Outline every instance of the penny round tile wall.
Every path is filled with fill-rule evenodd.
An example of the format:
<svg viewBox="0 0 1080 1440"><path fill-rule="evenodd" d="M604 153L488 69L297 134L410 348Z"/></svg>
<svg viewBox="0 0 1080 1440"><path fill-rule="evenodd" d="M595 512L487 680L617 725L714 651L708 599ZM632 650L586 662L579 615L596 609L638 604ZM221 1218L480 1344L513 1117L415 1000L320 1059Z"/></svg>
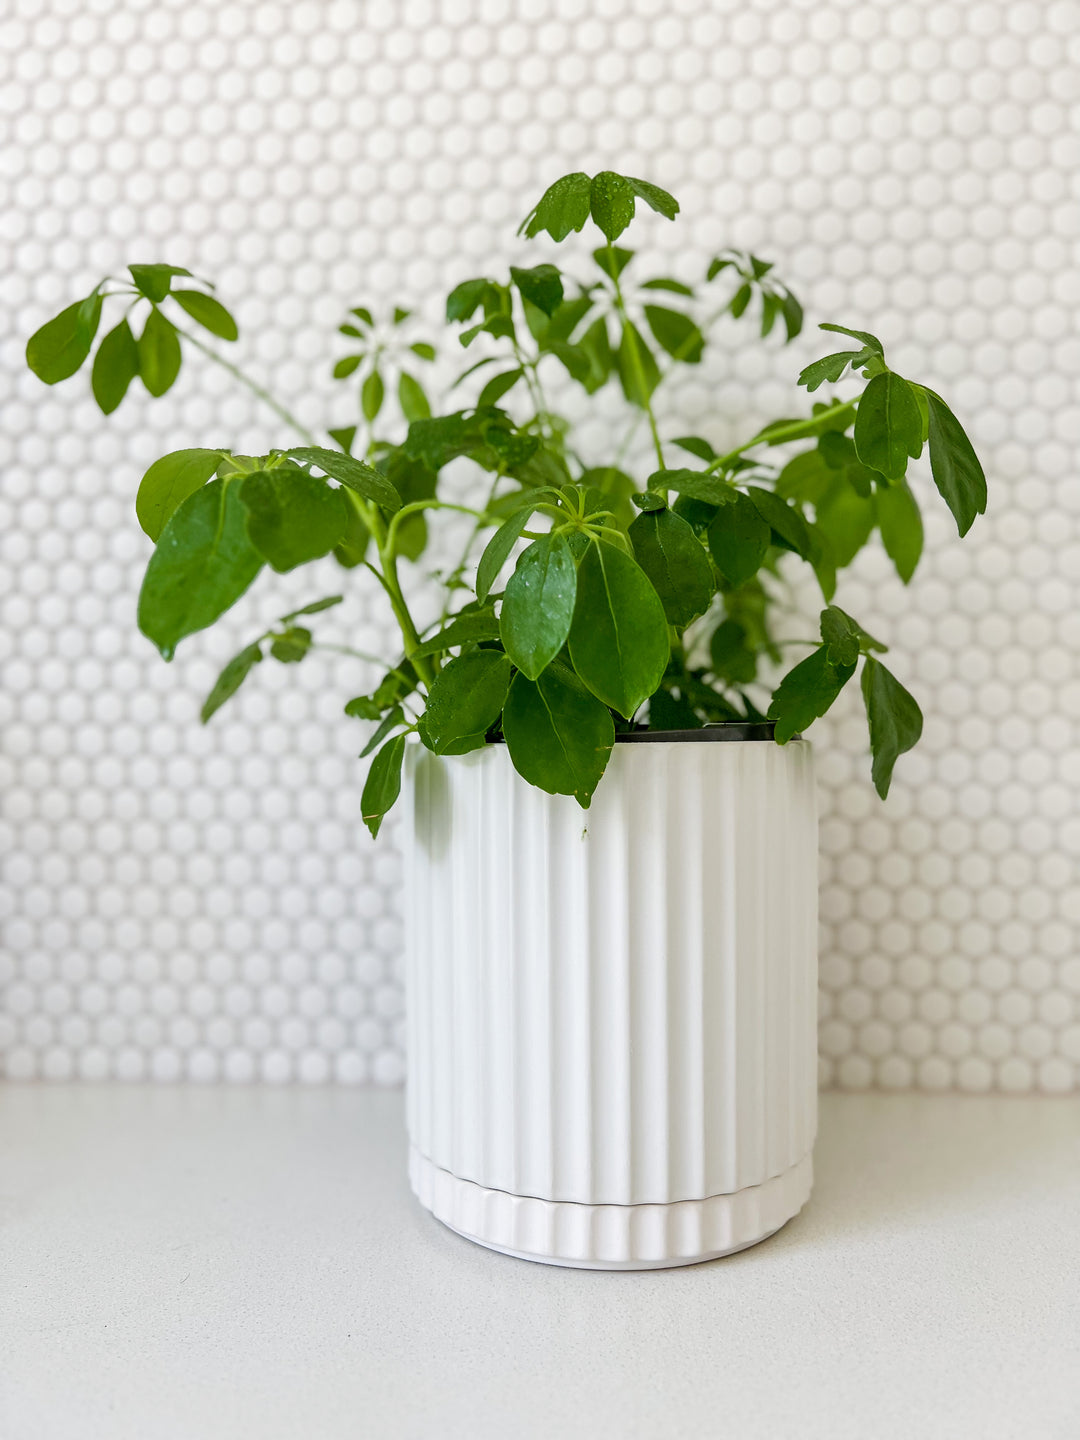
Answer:
<svg viewBox="0 0 1080 1440"><path fill-rule="evenodd" d="M92 404L85 375L48 390L21 369L24 338L48 316L130 261L165 260L215 279L243 331L229 355L318 429L355 418L356 394L328 377L343 311L357 303L417 305L416 337L434 331L442 297L455 281L543 250L514 239L515 225L546 184L566 170L611 167L658 180L680 197L682 221L643 224L637 243L689 280L723 244L746 246L774 260L815 320L834 319L883 334L899 368L945 391L987 460L992 508L962 546L924 473L915 481L928 517L929 554L906 592L875 550L844 580L837 600L892 646L892 665L922 700L927 730L883 806L871 790L858 695L817 728L822 810L822 1082L847 1087L1068 1091L1080 1078L1080 745L1080 342L1079 338L1080 8L1067 0L409 0L393 5L361 0L9 0L0 23L0 291L4 307L0 519L1 1069L9 1077L396 1083L403 1073L398 965L402 901L393 831L374 846L359 822L364 726L340 711L375 675L370 662L330 650L290 667L267 664L205 729L198 708L221 662L283 611L343 587L348 601L313 624L321 641L371 653L390 645L386 612L364 577L335 569L260 580L219 630L187 640L167 667L134 628L135 600L148 545L132 513L137 479L156 455L192 443L258 450L289 443L283 422L248 392L193 355L168 397L130 399L108 420ZM751 332L728 320L706 367L663 399L664 420L726 442L800 403L793 377L819 351L813 327L794 344L738 348ZM603 454L602 421L587 442Z"/></svg>

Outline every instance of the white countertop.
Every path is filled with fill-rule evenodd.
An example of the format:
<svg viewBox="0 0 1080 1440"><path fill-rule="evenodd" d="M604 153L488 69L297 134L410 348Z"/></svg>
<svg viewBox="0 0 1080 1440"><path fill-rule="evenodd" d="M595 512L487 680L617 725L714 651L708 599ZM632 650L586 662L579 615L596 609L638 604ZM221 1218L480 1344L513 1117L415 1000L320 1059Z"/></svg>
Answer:
<svg viewBox="0 0 1080 1440"><path fill-rule="evenodd" d="M507 1440L1076 1440L1080 1433L1080 1100L825 1095L816 1192L804 1213L762 1246L711 1264L662 1272L612 1275L539 1266L490 1253L448 1232L412 1202L405 1178L400 1095L389 1091L0 1086L0 1435L5 1440Z"/></svg>

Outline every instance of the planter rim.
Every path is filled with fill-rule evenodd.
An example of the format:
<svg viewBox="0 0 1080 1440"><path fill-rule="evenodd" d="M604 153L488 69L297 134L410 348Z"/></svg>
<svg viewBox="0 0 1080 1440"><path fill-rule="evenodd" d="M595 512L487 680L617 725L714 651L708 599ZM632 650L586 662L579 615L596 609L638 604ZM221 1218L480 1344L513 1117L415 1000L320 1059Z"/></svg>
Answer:
<svg viewBox="0 0 1080 1440"><path fill-rule="evenodd" d="M761 722L723 722L711 724L695 729L660 730L656 731L643 730L615 734L615 744L642 744L696 742L774 742L775 722ZM487 744L505 744L504 739L488 739ZM793 740L800 740L802 735L794 735Z"/></svg>

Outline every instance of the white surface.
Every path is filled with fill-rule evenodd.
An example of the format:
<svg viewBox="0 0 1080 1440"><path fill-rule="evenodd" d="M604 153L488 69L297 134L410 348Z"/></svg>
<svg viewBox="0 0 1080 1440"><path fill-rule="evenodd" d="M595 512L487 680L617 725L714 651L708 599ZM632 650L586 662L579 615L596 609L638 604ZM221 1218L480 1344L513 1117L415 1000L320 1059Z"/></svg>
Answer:
<svg viewBox="0 0 1080 1440"><path fill-rule="evenodd" d="M806 742L700 741L616 745L590 809L526 784L501 744L447 760L413 746L403 800L407 911L408 1125L415 1149L439 1171L416 1191L457 1229L511 1251L613 1265L715 1255L773 1231L801 1206L807 1186L795 1170L811 1150L816 1124L817 824L811 747Z"/></svg>
<svg viewBox="0 0 1080 1440"><path fill-rule="evenodd" d="M869 785L865 718L854 686L814 735L822 792L822 1063L826 1084L1055 1091L1080 1085L1080 915L1075 884L1080 846L1080 344L1077 340L1080 4L1058 0L4 0L0 13L0 661L1 850L0 1069L10 1076L397 1082L402 1074L399 866L393 844L370 845L360 821L363 728L340 711L374 676L374 667L324 653L287 668L268 661L204 731L197 710L219 666L287 609L343 588L348 603L312 622L317 637L372 651L389 618L370 574L263 575L220 628L185 642L167 667L134 628L135 599L148 545L133 515L138 477L157 454L190 444L229 444L243 454L293 442L271 413L195 362L160 403L135 393L107 420L93 407L85 374L51 391L24 372L22 342L50 314L132 260L161 258L216 279L242 330L231 354L317 426L356 420L358 378L333 385L329 366L349 348L334 329L353 304L422 306L412 337L430 339L446 292L461 279L551 258L546 243L514 241L513 230L548 182L569 170L611 167L668 185L684 207L678 225L647 217L628 237L646 265L696 281L717 249L734 243L771 260L807 306L807 332L793 347L748 345L755 322L722 322L716 352L657 397L665 434L704 433L723 450L808 400L793 384L799 368L834 344L814 328L827 319L880 334L897 369L927 381L953 405L988 463L991 509L961 544L922 461L912 483L927 512L931 552L906 593L877 548L841 584L836 601L891 647L889 663L927 712L923 743L901 761L885 807ZM609 460L608 404L582 441L590 460ZM790 633L809 635L821 600L811 583ZM585 278L592 241L581 235L558 251Z"/></svg>
<svg viewBox="0 0 1080 1440"><path fill-rule="evenodd" d="M2 1190L0 1435L9 1440L676 1440L1076 1440L1080 1414L1080 1101L1006 1099L824 1096L815 1194L807 1210L763 1245L703 1267L626 1275L563 1270L511 1260L459 1238L420 1209L408 1194L400 1095L345 1091L0 1087L0 1186Z"/></svg>

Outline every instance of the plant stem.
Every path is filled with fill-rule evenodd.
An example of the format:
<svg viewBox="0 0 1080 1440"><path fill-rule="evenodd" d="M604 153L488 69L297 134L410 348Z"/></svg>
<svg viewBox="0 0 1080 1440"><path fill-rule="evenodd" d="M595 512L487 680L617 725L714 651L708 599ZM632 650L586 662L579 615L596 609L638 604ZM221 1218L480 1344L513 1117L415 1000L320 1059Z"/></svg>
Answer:
<svg viewBox="0 0 1080 1440"><path fill-rule="evenodd" d="M243 384L307 441L310 445L319 445L318 437L298 420L263 387L253 380L241 370L193 334L178 327L174 327L181 336L197 349L201 351Z"/></svg>
<svg viewBox="0 0 1080 1440"><path fill-rule="evenodd" d="M842 401L837 403L806 420L792 421L789 425L771 429L767 435L759 434L722 456L718 457L707 466L707 473L723 468L727 463L737 458L748 450L764 443L772 445L783 443L786 433L790 431L796 432L790 438L811 438L805 435L806 424L822 421L833 415L851 409L853 401Z"/></svg>
<svg viewBox="0 0 1080 1440"><path fill-rule="evenodd" d="M641 398L641 407L646 413L660 469L667 469L654 411L652 407L643 364L637 342L637 333L630 323L618 275L613 243L609 239L607 246L610 264L610 274L614 288L616 309L622 322L624 336L628 339L628 350Z"/></svg>

